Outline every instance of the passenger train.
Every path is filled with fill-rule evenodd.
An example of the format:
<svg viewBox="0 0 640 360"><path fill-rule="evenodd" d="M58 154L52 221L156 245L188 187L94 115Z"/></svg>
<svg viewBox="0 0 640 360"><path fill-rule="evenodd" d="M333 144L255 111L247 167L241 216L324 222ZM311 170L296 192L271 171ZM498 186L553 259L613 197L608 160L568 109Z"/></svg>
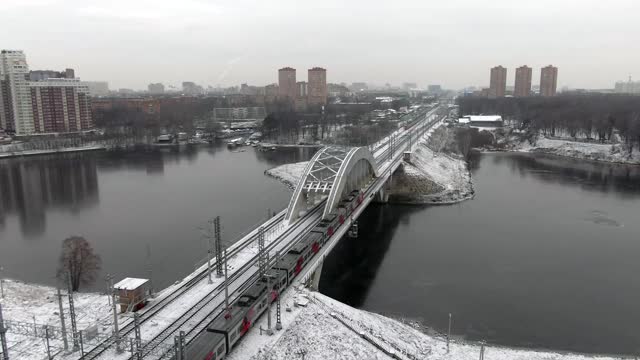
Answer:
<svg viewBox="0 0 640 360"><path fill-rule="evenodd" d="M268 272L246 290L241 296L209 324L206 333L202 335L206 338L206 347L187 350L187 359L221 360L225 358L234 345L239 342L257 320L267 309L267 302L274 302L309 262L319 251L340 226L344 224L352 213L364 201L364 195L360 190L355 190L341 200L335 212L330 214L328 218L324 219L290 249Z"/></svg>

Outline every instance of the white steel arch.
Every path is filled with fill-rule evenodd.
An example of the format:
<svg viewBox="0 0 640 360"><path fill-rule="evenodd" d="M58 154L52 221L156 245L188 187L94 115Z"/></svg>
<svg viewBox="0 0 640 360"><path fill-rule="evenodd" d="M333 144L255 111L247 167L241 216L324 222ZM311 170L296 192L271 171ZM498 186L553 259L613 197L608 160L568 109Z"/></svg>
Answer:
<svg viewBox="0 0 640 360"><path fill-rule="evenodd" d="M323 217L327 215L334 209L341 198L345 188L351 191L353 186L361 185L364 180L378 175L373 157L366 147L354 148L335 146L328 146L318 151L310 161L296 187L287 209L284 222L290 223L296 220L302 211L305 211L322 200L328 198Z"/></svg>
<svg viewBox="0 0 640 360"><path fill-rule="evenodd" d="M352 149L343 162L336 177L336 182L332 188L326 203L323 214L323 218L326 218L337 206L343 196L356 189L361 189L374 177L378 177L379 175L375 160L366 146Z"/></svg>

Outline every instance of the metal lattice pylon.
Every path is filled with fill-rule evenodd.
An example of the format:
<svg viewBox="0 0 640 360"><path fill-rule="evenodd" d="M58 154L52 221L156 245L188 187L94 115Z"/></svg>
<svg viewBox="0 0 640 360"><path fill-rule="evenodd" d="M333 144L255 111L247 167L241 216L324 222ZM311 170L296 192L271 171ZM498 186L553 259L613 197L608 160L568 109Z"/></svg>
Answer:
<svg viewBox="0 0 640 360"><path fill-rule="evenodd" d="M216 216L214 220L215 247L216 255L216 273L218 277L224 276L224 273L222 263L222 250L221 229L220 216Z"/></svg>

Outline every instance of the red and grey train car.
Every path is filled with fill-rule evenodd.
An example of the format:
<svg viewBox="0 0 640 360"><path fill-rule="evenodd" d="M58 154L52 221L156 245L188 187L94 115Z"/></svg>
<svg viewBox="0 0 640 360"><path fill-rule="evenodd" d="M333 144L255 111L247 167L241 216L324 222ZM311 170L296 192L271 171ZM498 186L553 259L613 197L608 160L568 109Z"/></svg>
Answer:
<svg viewBox="0 0 640 360"><path fill-rule="evenodd" d="M231 308L216 317L209 325L203 340L204 346L199 348L195 346L188 350L187 359L219 360L224 358L233 347L255 323L256 319L266 311L268 301L273 302L301 271L336 231L362 202L365 194L355 189L345 197L339 204L336 212L330 214L328 218L324 219L299 241L284 255L268 273L269 281L264 276L251 286L232 304Z"/></svg>

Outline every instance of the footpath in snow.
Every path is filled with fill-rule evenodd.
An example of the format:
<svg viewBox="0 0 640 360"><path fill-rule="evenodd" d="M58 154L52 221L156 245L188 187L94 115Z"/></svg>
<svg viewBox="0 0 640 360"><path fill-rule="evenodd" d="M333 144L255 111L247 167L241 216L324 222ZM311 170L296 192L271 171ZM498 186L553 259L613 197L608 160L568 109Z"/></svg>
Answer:
<svg viewBox="0 0 640 360"><path fill-rule="evenodd" d="M479 358L481 344L455 340L451 342L447 352L446 337L427 335L411 326L377 314L353 308L316 292L291 288L282 297L282 330L275 331L274 335L261 334L259 328L268 329L266 314L255 324L255 328L240 342L230 356L228 360L281 360L302 358L303 352L305 360L345 359L399 359L414 360L445 359L474 360ZM484 359L499 360L515 359L532 360L559 360L614 359L605 357L508 348L484 345ZM275 328L275 305L272 309L272 327Z"/></svg>

